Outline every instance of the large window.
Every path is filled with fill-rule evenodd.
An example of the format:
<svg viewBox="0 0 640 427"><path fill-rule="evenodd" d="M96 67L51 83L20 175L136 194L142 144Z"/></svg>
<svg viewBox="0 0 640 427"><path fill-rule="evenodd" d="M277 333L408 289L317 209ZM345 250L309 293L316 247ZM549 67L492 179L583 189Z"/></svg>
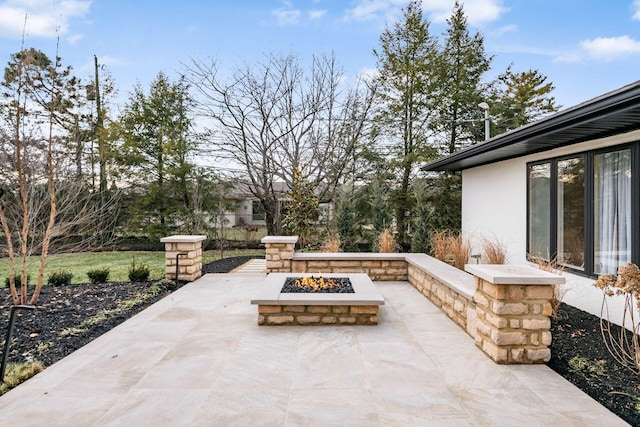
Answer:
<svg viewBox="0 0 640 427"><path fill-rule="evenodd" d="M631 262L631 219L632 212L631 205L632 187L631 174L631 149L594 155L594 272L599 274L616 272L618 266ZM640 213L636 209L636 215Z"/></svg>
<svg viewBox="0 0 640 427"><path fill-rule="evenodd" d="M640 199L637 195L639 189L640 163L637 159L640 149L637 143L632 145L606 151L597 151L528 164L528 255L534 258L553 260L571 270L593 275L616 272L618 267L629 262L638 262L640 243L631 237L640 234Z"/></svg>

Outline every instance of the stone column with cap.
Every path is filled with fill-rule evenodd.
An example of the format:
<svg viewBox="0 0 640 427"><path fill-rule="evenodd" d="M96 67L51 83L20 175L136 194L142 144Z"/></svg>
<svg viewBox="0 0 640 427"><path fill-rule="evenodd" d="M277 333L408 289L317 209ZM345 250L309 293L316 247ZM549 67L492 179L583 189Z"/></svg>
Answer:
<svg viewBox="0 0 640 427"><path fill-rule="evenodd" d="M202 276L202 243L207 237L203 235L174 235L166 237L160 239L161 242L165 243L165 278L172 280L176 280L176 266L178 266L178 280L190 282Z"/></svg>
<svg viewBox="0 0 640 427"><path fill-rule="evenodd" d="M291 261L293 257L295 249L295 245L298 240L298 236L266 236L260 241L265 244L266 252L266 269L268 273L275 272L291 272L292 268Z"/></svg>

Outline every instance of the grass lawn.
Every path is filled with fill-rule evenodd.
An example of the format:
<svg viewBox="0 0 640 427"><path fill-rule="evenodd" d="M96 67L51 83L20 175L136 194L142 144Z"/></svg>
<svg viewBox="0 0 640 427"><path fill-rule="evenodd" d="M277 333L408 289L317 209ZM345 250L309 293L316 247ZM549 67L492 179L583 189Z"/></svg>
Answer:
<svg viewBox="0 0 640 427"><path fill-rule="evenodd" d="M87 273L89 270L108 267L110 271L109 281L128 281L128 270L134 258L136 265L146 264L150 270L150 279L159 279L164 276L165 252L137 251L129 252L90 252L52 255L48 257L44 278L46 283L49 274L61 270L70 270L73 274L72 283L88 283ZM36 280L39 258L34 256L27 259L29 276L31 277L30 284L34 284ZM230 257L250 255L264 255L264 250L230 250L225 252L225 258ZM4 287L5 280L8 276L8 259L3 257L0 261L0 287ZM220 255L219 251L205 251L203 255L203 264L219 259Z"/></svg>

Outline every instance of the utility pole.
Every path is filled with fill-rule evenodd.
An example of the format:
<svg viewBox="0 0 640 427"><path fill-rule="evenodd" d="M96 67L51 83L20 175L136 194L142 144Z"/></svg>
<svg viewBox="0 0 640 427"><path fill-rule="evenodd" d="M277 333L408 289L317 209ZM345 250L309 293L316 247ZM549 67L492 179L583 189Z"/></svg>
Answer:
<svg viewBox="0 0 640 427"><path fill-rule="evenodd" d="M99 177L99 190L101 194L105 192L107 187L106 168L106 149L104 141L103 120L103 115L100 95L99 72L99 67L97 55L94 55L95 75L95 91L96 111L97 117L95 127L95 136L97 141L98 147Z"/></svg>

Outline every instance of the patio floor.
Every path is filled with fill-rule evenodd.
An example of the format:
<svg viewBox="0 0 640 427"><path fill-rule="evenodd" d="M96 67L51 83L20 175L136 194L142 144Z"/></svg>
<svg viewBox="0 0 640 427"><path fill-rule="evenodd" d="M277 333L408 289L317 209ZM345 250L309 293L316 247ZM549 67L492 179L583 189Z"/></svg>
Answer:
<svg viewBox="0 0 640 427"><path fill-rule="evenodd" d="M380 310L378 326L258 327L256 308L248 303L265 275L255 274L209 274L173 293L0 398L0 426L208 426L249 425L272 426L403 426L446 425L493 426L626 425L624 422L545 366L507 366L494 364L474 344L473 340L406 282L374 282L386 301Z"/></svg>

